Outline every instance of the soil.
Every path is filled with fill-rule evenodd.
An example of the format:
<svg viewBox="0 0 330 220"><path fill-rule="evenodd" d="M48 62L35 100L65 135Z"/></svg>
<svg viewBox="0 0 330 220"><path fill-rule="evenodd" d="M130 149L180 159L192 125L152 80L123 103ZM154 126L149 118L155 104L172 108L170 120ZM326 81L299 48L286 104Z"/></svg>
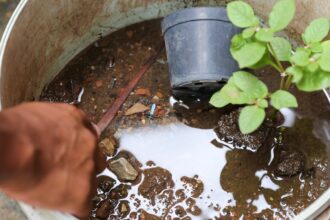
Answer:
<svg viewBox="0 0 330 220"><path fill-rule="evenodd" d="M170 92L168 69L165 51L143 78L134 92L130 95L115 119L102 136L101 140L115 136L118 140L118 146L112 158L108 153L109 161L123 156L139 173L139 177L133 182L121 183L113 173L106 169L98 177L98 195L93 199L94 208L89 219L261 219L291 219L316 199L330 186L330 170L328 166L330 155L330 142L327 136L330 123L330 106L323 93L301 93L292 89L298 99L299 105L295 126L284 131L268 134L264 129L249 136L240 136L237 132L237 108L230 106L224 109L215 109L208 104L209 93L204 98L183 99L173 104L174 98ZM96 123L112 103L121 89L126 85L146 59L155 51L162 42L159 19L127 27L99 40L74 59L44 90L40 98L44 101L72 103L84 110L92 121ZM267 83L271 90L277 89L279 83L273 70L267 68L256 72L257 76ZM125 112L137 103L149 107L156 103L156 112L150 116L150 110L126 116Z"/></svg>
<svg viewBox="0 0 330 220"><path fill-rule="evenodd" d="M173 188L174 184L171 173L167 170L157 167L155 168L147 169L143 171L144 178L143 182L140 185L138 189L141 195L145 198L149 199L154 206L155 204L155 199L157 195L158 195L165 190L171 188Z"/></svg>
<svg viewBox="0 0 330 220"><path fill-rule="evenodd" d="M276 154L275 163L275 173L280 176L293 176L298 174L304 171L304 163L305 159L303 154L297 150L289 150L284 147Z"/></svg>
<svg viewBox="0 0 330 220"><path fill-rule="evenodd" d="M233 111L229 114L222 115L218 122L218 126L214 129L220 139L228 143L231 143L234 147L243 149L248 148L253 151L257 150L264 144L267 137L270 132L270 128L264 125L265 123L256 131L250 134L242 134L239 129L238 122L239 115L241 110L239 109Z"/></svg>

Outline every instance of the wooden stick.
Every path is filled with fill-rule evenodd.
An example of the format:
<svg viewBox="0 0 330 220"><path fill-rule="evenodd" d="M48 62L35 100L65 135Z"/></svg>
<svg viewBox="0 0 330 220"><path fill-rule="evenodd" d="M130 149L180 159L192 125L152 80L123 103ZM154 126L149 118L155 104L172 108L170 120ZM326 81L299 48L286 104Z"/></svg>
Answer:
<svg viewBox="0 0 330 220"><path fill-rule="evenodd" d="M134 77L128 84L118 95L116 99L112 105L98 123L97 126L101 134L103 132L112 121L123 104L129 95L136 86L142 77L155 62L157 58L160 54L162 51L164 47L163 43L155 54L150 57L144 64Z"/></svg>

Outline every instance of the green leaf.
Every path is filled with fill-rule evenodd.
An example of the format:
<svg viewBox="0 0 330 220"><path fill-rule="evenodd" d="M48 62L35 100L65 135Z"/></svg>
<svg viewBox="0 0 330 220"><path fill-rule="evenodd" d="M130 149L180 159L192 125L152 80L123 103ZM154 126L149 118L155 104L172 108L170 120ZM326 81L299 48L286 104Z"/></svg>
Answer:
<svg viewBox="0 0 330 220"><path fill-rule="evenodd" d="M229 19L232 23L238 27L244 28L248 27L257 26L259 25L259 19L256 17L252 8L250 5L242 1L233 1L235 2L230 2L227 6L227 11Z"/></svg>
<svg viewBox="0 0 330 220"><path fill-rule="evenodd" d="M295 1L293 0L279 0L275 5L272 10L269 17L269 24L271 29L275 32L282 30L287 27L293 18L295 13Z"/></svg>
<svg viewBox="0 0 330 220"><path fill-rule="evenodd" d="M256 33L256 39L262 42L270 42L272 39L274 35L274 32L273 31L269 29L263 29L265 28L261 29Z"/></svg>
<svg viewBox="0 0 330 220"><path fill-rule="evenodd" d="M309 63L309 57L310 53L304 49L302 48L297 48L297 51L295 52L293 56L291 56L290 61L296 65L299 66L304 67L308 65Z"/></svg>
<svg viewBox="0 0 330 220"><path fill-rule="evenodd" d="M262 59L257 63L251 66L249 66L249 68L254 69L260 69L266 66L271 65L269 64L273 62L271 56L270 58L270 53L267 51L266 51Z"/></svg>
<svg viewBox="0 0 330 220"><path fill-rule="evenodd" d="M235 84L238 88L249 95L252 99L262 98L266 97L268 93L268 89L266 85L256 77L250 73L243 71L239 71L234 73L232 77Z"/></svg>
<svg viewBox="0 0 330 220"><path fill-rule="evenodd" d="M254 27L249 28L245 29L242 33L242 37L245 39L251 38L254 34L256 32L256 28Z"/></svg>
<svg viewBox="0 0 330 220"><path fill-rule="evenodd" d="M315 63L311 63L307 65L307 70L313 73L319 69L319 64L314 62Z"/></svg>
<svg viewBox="0 0 330 220"><path fill-rule="evenodd" d="M328 35L330 26L329 21L327 18L320 18L312 21L308 27L306 29L302 36L304 41L306 44L310 44L318 42L320 42Z"/></svg>
<svg viewBox="0 0 330 220"><path fill-rule="evenodd" d="M239 64L240 68L250 67L251 66L259 62L263 57L266 51L266 46L260 43L256 42L251 42L253 43L248 43L238 50L233 50L235 49L231 48L231 53L233 57Z"/></svg>
<svg viewBox="0 0 330 220"><path fill-rule="evenodd" d="M239 127L242 133L244 134L248 134L253 132L257 130L263 122L265 118L266 114L264 109L257 106L245 106L241 111L239 118Z"/></svg>
<svg viewBox="0 0 330 220"><path fill-rule="evenodd" d="M308 92L318 91L330 87L330 74L329 72L325 72L320 69L317 71L313 73L310 72L305 69L303 73L303 76L301 80L296 84L299 90L303 91Z"/></svg>
<svg viewBox="0 0 330 220"><path fill-rule="evenodd" d="M221 95L220 96L226 101L232 104L238 105L241 104L251 104L249 103L253 102L253 98L248 95L235 86L231 84L226 84L220 91Z"/></svg>
<svg viewBox="0 0 330 220"><path fill-rule="evenodd" d="M288 74L293 76L292 82L295 83L299 82L302 78L303 76L303 72L299 67L295 66L292 66L288 68L287 67L286 71Z"/></svg>
<svg viewBox="0 0 330 220"><path fill-rule="evenodd" d="M276 56L279 60L280 61L289 61L292 53L292 48L290 43L286 39L279 37L274 37L270 42Z"/></svg>
<svg viewBox="0 0 330 220"><path fill-rule="evenodd" d="M242 34L238 34L234 36L231 40L231 50L238 50L243 47L246 43L246 42L243 37Z"/></svg>
<svg viewBox="0 0 330 220"><path fill-rule="evenodd" d="M315 42L317 43L312 43L310 46L312 52L315 53L319 53L323 52L322 44L319 42Z"/></svg>
<svg viewBox="0 0 330 220"><path fill-rule="evenodd" d="M330 70L330 41L326 41L322 43L323 52L319 60L319 63L322 70L327 71L329 72Z"/></svg>
<svg viewBox="0 0 330 220"><path fill-rule="evenodd" d="M258 100L257 101L257 106L259 106L261 108L267 108L268 106L268 101L265 99L260 99Z"/></svg>
<svg viewBox="0 0 330 220"><path fill-rule="evenodd" d="M219 92L214 93L211 98L210 100L210 104L214 106L214 107L221 108L231 103L227 101L223 96L221 92L222 91L217 91Z"/></svg>
<svg viewBox="0 0 330 220"><path fill-rule="evenodd" d="M294 95L293 95L287 91L281 90L279 90L277 91L271 95L271 103L273 107L279 110L283 108L294 108L298 107L298 104L296 99Z"/></svg>

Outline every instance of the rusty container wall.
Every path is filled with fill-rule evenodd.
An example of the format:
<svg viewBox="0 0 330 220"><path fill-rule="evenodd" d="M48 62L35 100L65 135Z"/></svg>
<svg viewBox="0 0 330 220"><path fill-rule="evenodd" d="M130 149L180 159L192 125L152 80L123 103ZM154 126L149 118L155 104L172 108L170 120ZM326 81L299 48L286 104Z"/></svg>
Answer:
<svg viewBox="0 0 330 220"><path fill-rule="evenodd" d="M96 1L84 0L75 1L59 0L22 0L5 34L1 45L0 56L0 102L2 107L8 107L27 100L37 99L43 86L51 81L58 72L76 55L83 49L101 36L105 35L130 24L145 20L164 16L177 9L197 5L223 5L226 1L216 0L188 0L184 1L170 0L100 0ZM290 33L301 33L312 18L322 16L330 16L330 2L326 0L298 0L298 12L294 21L291 25ZM247 0L255 6L256 10L261 17L265 17L275 0L262 1L258 0Z"/></svg>
<svg viewBox="0 0 330 220"><path fill-rule="evenodd" d="M145 20L162 17L180 8L201 5L224 5L228 0L131 0L22 0L14 14L5 32L0 45L0 109L10 107L22 102L38 99L42 89L46 85L54 78L69 61L85 48L99 38L128 25ZM293 37L302 32L309 22L313 19L321 16L330 17L330 0L297 0L297 14L288 31L289 35ZM330 190L328 190L320 199L304 212L304 217L299 219L304 219L313 217L329 204ZM275 0L246 0L254 6L258 15L265 19Z"/></svg>

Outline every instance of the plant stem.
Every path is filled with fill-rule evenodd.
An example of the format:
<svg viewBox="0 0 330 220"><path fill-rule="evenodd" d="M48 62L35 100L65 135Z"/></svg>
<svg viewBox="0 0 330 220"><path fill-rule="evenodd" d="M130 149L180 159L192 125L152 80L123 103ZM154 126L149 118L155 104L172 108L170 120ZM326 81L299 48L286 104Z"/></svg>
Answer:
<svg viewBox="0 0 330 220"><path fill-rule="evenodd" d="M270 43L268 43L268 46L271 52L272 56L276 63L276 64L272 62L271 61L271 66L272 66L280 73L281 77L280 89L283 89L285 85L285 75L283 77L283 74L285 74L285 69L284 68L282 64L278 58L276 54L274 49Z"/></svg>
<svg viewBox="0 0 330 220"><path fill-rule="evenodd" d="M291 85L292 79L293 78L292 75L289 75L288 79L286 81L284 89L286 90L290 90L289 89Z"/></svg>
<svg viewBox="0 0 330 220"><path fill-rule="evenodd" d="M282 72L279 66L272 61L270 61L269 64L279 72L281 73Z"/></svg>
<svg viewBox="0 0 330 220"><path fill-rule="evenodd" d="M284 73L285 71L284 67L283 66L279 60L276 54L274 49L270 43L268 43L268 45L271 51L273 57L276 63L279 68L281 73Z"/></svg>
<svg viewBox="0 0 330 220"><path fill-rule="evenodd" d="M285 77L283 76L281 76L281 80L280 87L281 91L284 87L285 81Z"/></svg>

